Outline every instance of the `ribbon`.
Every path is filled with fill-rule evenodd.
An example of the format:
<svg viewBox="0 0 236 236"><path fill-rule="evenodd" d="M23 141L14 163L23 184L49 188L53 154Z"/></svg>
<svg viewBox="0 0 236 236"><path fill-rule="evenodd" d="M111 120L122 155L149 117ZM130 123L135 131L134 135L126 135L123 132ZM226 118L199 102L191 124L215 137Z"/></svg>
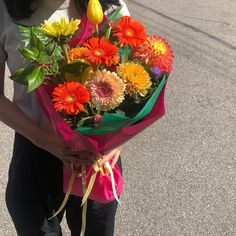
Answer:
<svg viewBox="0 0 236 236"><path fill-rule="evenodd" d="M82 201L81 206L83 206L87 200L93 188L98 172L100 171L103 176L108 176L110 173L111 178L113 194L115 198L119 204L120 206L120 201L119 201L115 186L115 181L113 171L109 162L105 162L104 166L100 167L99 164L99 163L101 160L101 158L98 159L98 160L94 162L93 167L94 167L94 171L91 177L86 191L84 194Z"/></svg>
<svg viewBox="0 0 236 236"><path fill-rule="evenodd" d="M99 158L94 162L93 167L94 169L89 182L88 187L86 187L86 167L85 165L81 165L81 173L76 172L74 164L72 162L71 165L72 173L69 182L65 197L60 207L59 208L48 220L50 220L55 217L62 211L66 204L71 193L72 189L75 179L78 175L82 175L82 180L83 196L81 206L83 207L82 210L82 224L81 229L80 236L84 236L85 235L86 225L87 202L89 196L93 188L97 175L99 171L101 172L102 176L106 176L110 175L111 177L111 181L113 194L118 203L120 204L116 190L115 184L115 180L113 171L109 162L105 162L104 166L100 167L99 162L103 159Z"/></svg>
<svg viewBox="0 0 236 236"><path fill-rule="evenodd" d="M72 170L72 174L69 181L68 188L65 195L64 199L60 207L59 208L48 220L50 220L56 216L62 211L65 206L67 202L69 197L72 190L73 185L76 177L78 174L74 171L74 167L72 162L71 165L71 167L73 171Z"/></svg>
<svg viewBox="0 0 236 236"><path fill-rule="evenodd" d="M82 211L82 224L81 229L80 236L84 236L85 234L86 227L86 223L87 207L87 200L83 206ZM82 180L83 194L85 194L86 190L86 166L84 165L82 165Z"/></svg>
<svg viewBox="0 0 236 236"><path fill-rule="evenodd" d="M115 184L115 180L113 171L111 166L109 162L107 161L105 164L105 166L108 170L110 174L111 178L112 186L113 194L115 198L119 205L121 205L119 200L118 197L116 190Z"/></svg>

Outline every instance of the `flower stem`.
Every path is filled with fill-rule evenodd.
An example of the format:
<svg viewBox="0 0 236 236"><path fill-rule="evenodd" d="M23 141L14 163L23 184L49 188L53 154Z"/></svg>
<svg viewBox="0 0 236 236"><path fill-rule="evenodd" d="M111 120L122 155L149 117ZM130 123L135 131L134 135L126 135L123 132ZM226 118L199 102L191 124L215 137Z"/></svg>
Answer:
<svg viewBox="0 0 236 236"><path fill-rule="evenodd" d="M109 40L111 32L111 29L113 28L109 27L106 32L105 37L108 41Z"/></svg>
<svg viewBox="0 0 236 236"><path fill-rule="evenodd" d="M124 50L124 52L122 56L122 64L129 62L128 61L128 45L127 45Z"/></svg>
<svg viewBox="0 0 236 236"><path fill-rule="evenodd" d="M68 48L67 44L63 44L62 47L62 49L66 58L66 60L67 64L71 62L70 61L68 53Z"/></svg>

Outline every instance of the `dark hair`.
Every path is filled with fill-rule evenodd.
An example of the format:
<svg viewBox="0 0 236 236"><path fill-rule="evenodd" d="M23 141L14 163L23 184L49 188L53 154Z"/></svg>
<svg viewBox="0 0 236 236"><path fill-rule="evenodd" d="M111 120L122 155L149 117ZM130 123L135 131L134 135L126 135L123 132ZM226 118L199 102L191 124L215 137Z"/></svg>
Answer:
<svg viewBox="0 0 236 236"><path fill-rule="evenodd" d="M9 14L13 19L18 20L26 18L29 18L37 8L37 7L31 7L35 4L37 6L38 4L38 0L4 0L5 3ZM100 0L100 2L104 11L108 9L112 5L120 6L119 0ZM86 12L87 6L89 0L74 0L79 11L83 13Z"/></svg>

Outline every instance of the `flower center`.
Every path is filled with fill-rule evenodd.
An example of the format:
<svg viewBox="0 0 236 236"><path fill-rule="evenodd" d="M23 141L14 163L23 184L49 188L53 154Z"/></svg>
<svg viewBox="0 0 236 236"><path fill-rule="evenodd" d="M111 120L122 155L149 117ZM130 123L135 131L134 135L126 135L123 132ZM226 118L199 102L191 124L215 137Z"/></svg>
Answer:
<svg viewBox="0 0 236 236"><path fill-rule="evenodd" d="M103 49L99 48L94 50L94 55L99 57L104 55L105 53L105 51Z"/></svg>
<svg viewBox="0 0 236 236"><path fill-rule="evenodd" d="M97 94L102 97L110 97L113 93L113 89L106 83L101 83L103 84L99 84L101 85L97 87Z"/></svg>
<svg viewBox="0 0 236 236"><path fill-rule="evenodd" d="M68 95L67 97L66 95L65 101L69 103L71 103L75 101L76 97L75 95Z"/></svg>
<svg viewBox="0 0 236 236"><path fill-rule="evenodd" d="M155 42L154 45L153 45L156 52L161 54L165 54L167 50L166 46L162 43L160 42Z"/></svg>
<svg viewBox="0 0 236 236"><path fill-rule="evenodd" d="M128 37L133 37L135 34L134 30L131 28L127 28L125 31L125 35Z"/></svg>

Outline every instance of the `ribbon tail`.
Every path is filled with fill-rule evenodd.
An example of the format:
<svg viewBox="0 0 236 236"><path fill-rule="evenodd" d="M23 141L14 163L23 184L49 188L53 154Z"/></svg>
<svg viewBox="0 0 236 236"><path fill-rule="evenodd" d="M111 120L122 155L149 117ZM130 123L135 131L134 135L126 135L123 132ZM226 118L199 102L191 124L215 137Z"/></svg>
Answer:
<svg viewBox="0 0 236 236"><path fill-rule="evenodd" d="M86 201L83 206L82 213L82 225L81 229L80 236L84 236L85 235L86 225L86 220L87 206L87 201Z"/></svg>
<svg viewBox="0 0 236 236"><path fill-rule="evenodd" d="M59 208L48 220L50 220L56 216L62 211L65 206L67 202L69 197L72 190L73 185L77 174L76 173L72 173L70 178L68 186L65 197L60 207Z"/></svg>
<svg viewBox="0 0 236 236"><path fill-rule="evenodd" d="M86 191L83 197L81 205L82 207L83 205L87 200L91 192L95 182L97 176L97 172L94 172L91 177Z"/></svg>
<svg viewBox="0 0 236 236"><path fill-rule="evenodd" d="M86 226L86 222L87 206L87 198L84 204L83 203L82 214L82 224L81 229L80 236L84 236L85 234ZM86 189L86 169L85 165L82 165L82 182L83 192L85 195Z"/></svg>
<svg viewBox="0 0 236 236"><path fill-rule="evenodd" d="M115 198L120 206L121 204L118 197L115 185L115 180L113 171L111 166L109 162L107 161L105 164L105 166L108 170L110 174L111 178L112 186L113 193Z"/></svg>

